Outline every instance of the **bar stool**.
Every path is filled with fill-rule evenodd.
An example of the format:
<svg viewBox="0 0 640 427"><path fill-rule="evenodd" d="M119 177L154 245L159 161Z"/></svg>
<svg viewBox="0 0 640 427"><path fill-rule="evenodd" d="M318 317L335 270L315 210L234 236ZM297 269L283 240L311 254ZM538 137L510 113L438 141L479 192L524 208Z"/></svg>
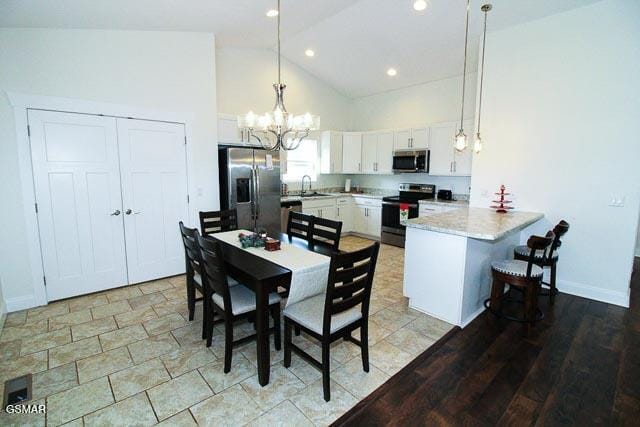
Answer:
<svg viewBox="0 0 640 427"><path fill-rule="evenodd" d="M492 271L493 281L490 299L485 300L484 305L491 312L497 316L525 324L525 333L528 335L533 324L543 318L544 316L537 303L543 275L543 268L537 265L535 261L535 255L537 251L542 251L544 259L548 257L550 247L555 237L553 231L549 231L545 237L537 236L531 236L526 243L529 253L527 261L519 260L508 260L492 262ZM506 284L522 290L524 294L524 315L520 317L510 316L502 313L502 304L504 296L504 288Z"/></svg>
<svg viewBox="0 0 640 427"><path fill-rule="evenodd" d="M556 280L558 256L558 250L561 245L561 238L569 229L569 223L562 219L553 229L555 236L550 248L550 256L545 258L543 252L538 252L535 254L534 263L542 268L549 267L550 269L550 279L548 283L543 281L542 284L549 287L548 293L541 291L539 295L544 296L549 295L550 299L550 304L554 304L555 296L558 292L556 284ZM529 248L525 245L514 247L514 259L518 260L527 261L529 258Z"/></svg>

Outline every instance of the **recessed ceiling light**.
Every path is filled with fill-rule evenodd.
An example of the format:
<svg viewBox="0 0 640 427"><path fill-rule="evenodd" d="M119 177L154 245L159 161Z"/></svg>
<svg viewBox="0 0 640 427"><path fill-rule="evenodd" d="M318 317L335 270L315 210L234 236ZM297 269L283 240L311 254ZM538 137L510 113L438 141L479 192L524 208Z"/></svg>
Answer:
<svg viewBox="0 0 640 427"><path fill-rule="evenodd" d="M277 11L279 10L273 9L266 11L266 16L269 17L274 17L278 16L279 12Z"/></svg>
<svg viewBox="0 0 640 427"><path fill-rule="evenodd" d="M310 49L306 49L305 51L305 55L309 57L314 57L315 54L314 50Z"/></svg>
<svg viewBox="0 0 640 427"><path fill-rule="evenodd" d="M392 77L397 75L397 70L394 68L389 68L387 71L387 75Z"/></svg>
<svg viewBox="0 0 640 427"><path fill-rule="evenodd" d="M424 11L427 7L427 1L425 0L416 0L415 2L414 0L413 8L417 11Z"/></svg>

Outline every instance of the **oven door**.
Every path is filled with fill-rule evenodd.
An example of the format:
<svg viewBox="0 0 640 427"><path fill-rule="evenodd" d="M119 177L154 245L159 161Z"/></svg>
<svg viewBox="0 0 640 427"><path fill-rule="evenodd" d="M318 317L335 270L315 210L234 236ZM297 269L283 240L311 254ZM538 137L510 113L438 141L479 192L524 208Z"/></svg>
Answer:
<svg viewBox="0 0 640 427"><path fill-rule="evenodd" d="M382 218L381 231L401 235L405 235L405 226L400 224L400 202L392 202L382 201ZM409 218L417 218L419 215L419 207L417 203L409 203Z"/></svg>

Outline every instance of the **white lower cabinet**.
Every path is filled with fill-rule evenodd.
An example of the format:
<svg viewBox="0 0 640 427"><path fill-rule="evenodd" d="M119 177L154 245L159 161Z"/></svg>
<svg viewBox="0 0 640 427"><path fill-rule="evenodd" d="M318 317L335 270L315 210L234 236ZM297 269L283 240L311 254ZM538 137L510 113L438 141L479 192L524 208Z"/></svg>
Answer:
<svg viewBox="0 0 640 427"><path fill-rule="evenodd" d="M368 198L355 197L355 206L353 210L353 228L355 232L372 236L379 237L381 234L381 200Z"/></svg>
<svg viewBox="0 0 640 427"><path fill-rule="evenodd" d="M304 214L312 215L316 217L329 219L336 220L336 198L322 198L324 199L303 200L302 209Z"/></svg>
<svg viewBox="0 0 640 427"><path fill-rule="evenodd" d="M336 211L335 220L343 222L342 228L342 232L344 233L353 231L353 205L351 197L341 197L336 200Z"/></svg>

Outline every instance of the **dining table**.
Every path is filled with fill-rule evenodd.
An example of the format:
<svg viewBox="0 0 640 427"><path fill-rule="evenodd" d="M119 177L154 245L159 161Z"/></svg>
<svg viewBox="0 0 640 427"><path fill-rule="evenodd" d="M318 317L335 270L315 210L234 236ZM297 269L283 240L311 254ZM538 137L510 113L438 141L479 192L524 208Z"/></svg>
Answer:
<svg viewBox="0 0 640 427"><path fill-rule="evenodd" d="M257 356L258 379L261 386L265 386L269 383L270 371L269 330L269 319L268 300L270 292L276 292L279 287L287 288L291 285L292 271L285 267L260 256L253 251L247 250L214 234L209 235L219 241L227 275L253 290L256 300L256 310L255 321ZM329 247L316 245L313 250L309 248L308 241L297 237L289 237L286 233L282 233L278 237L282 244L288 244L301 249L311 251L328 257L337 252ZM238 235L243 230L237 230Z"/></svg>

